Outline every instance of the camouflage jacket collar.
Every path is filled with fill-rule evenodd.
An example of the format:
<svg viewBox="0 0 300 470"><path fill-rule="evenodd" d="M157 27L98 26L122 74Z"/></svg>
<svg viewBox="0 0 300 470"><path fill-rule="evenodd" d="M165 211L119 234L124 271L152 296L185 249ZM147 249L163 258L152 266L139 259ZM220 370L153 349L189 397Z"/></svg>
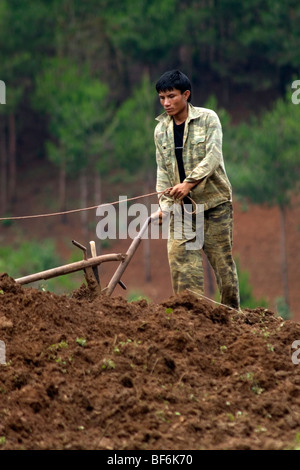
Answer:
<svg viewBox="0 0 300 470"><path fill-rule="evenodd" d="M195 107L190 103L188 103L189 107L188 112L188 117L186 121L187 122L189 122L191 120L199 117L201 113L199 108ZM155 120L162 122L163 122L167 125L169 124L172 119L173 118L166 113L168 112L164 112L155 118L157 119Z"/></svg>

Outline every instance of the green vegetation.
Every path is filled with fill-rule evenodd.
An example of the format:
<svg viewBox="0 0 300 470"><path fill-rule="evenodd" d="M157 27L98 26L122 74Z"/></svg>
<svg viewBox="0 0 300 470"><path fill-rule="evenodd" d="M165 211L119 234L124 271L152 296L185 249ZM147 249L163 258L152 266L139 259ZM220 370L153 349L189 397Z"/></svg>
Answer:
<svg viewBox="0 0 300 470"><path fill-rule="evenodd" d="M69 263L58 256L56 248L55 241L51 239L46 239L41 243L35 240L18 243L7 246L0 246L0 272L4 272L15 279L62 265ZM42 290L51 290L58 293L65 292L70 292L78 287L78 275L75 273L70 275L62 276L52 279L31 284ZM83 279L83 275L79 273L81 282Z"/></svg>
<svg viewBox="0 0 300 470"><path fill-rule="evenodd" d="M254 394L258 395L262 394L264 390L259 384L255 377L253 372L247 372L241 376L241 380L250 384L251 386L251 390Z"/></svg>
<svg viewBox="0 0 300 470"><path fill-rule="evenodd" d="M141 340L135 340L137 339L132 340L129 338L125 340L127 341L121 341L116 345L114 346L113 351L114 354L119 355L123 353L126 346L131 344L135 347L137 347L142 344Z"/></svg>
<svg viewBox="0 0 300 470"><path fill-rule="evenodd" d="M211 107L219 112L224 131L224 156L236 198L243 198L245 206L250 202L278 206L281 225L282 287L285 309L289 312L288 269L286 251L286 211L299 189L300 107L291 102L291 85L300 75L299 39L300 4L295 0L258 0L254 1L222 0L215 2L183 2L179 0L86 0L38 0L31 2L16 0L2 0L0 6L1 78L6 84L6 106L0 106L0 215L11 214L12 205L20 196L17 192L22 167L30 155L30 162L50 161L57 170L57 193L55 199L55 209L65 209L68 183L72 177L79 180L80 206L86 207L89 185L86 175L94 175L93 203L101 203L101 181L126 183L135 194L153 192L155 183L155 161L153 139L154 117L161 112L154 88L155 81L165 70L178 67L190 76L193 84L193 104ZM25 245L0 249L0 271L8 271L12 276L26 274L55 265L55 250L46 244L46 250L52 257L47 260L37 245L33 248ZM237 96L242 96L241 110L248 110L246 118L233 126L228 110L232 110ZM242 294L248 307L254 304L246 274L241 275ZM70 276L47 283L48 288L73 288ZM112 184L111 192L112 201L118 193L118 184ZM11 221L2 221L2 228L10 227ZM87 225L84 212L81 223ZM26 137L34 134L34 142Z"/></svg>
<svg viewBox="0 0 300 470"><path fill-rule="evenodd" d="M250 276L247 270L241 268L239 258L236 258L235 261L237 269L239 280L240 298L241 308L251 308L253 309L257 307L267 307L267 300L263 298L258 299L254 297L253 291L253 287L250 280ZM216 296L216 301L220 302L220 295L218 290Z"/></svg>
<svg viewBox="0 0 300 470"><path fill-rule="evenodd" d="M42 245L37 241L29 241L23 242L14 246L13 245L0 247L0 272L7 272L11 277L15 278L52 268L58 265L61 261L56 252L54 240L49 239L44 240Z"/></svg>
<svg viewBox="0 0 300 470"><path fill-rule="evenodd" d="M63 349L67 349L68 347L68 343L66 341L62 340L60 343L52 344L48 349L51 351L57 351Z"/></svg>
<svg viewBox="0 0 300 470"><path fill-rule="evenodd" d="M102 362L102 369L104 370L115 369L116 366L114 361L113 360L108 358L104 358Z"/></svg>
<svg viewBox="0 0 300 470"><path fill-rule="evenodd" d="M167 315L171 315L173 312L173 308L167 308L166 307L165 312Z"/></svg>
<svg viewBox="0 0 300 470"><path fill-rule="evenodd" d="M250 282L248 270L241 269L240 262L237 258L236 262L239 280L241 308L254 308L259 306L263 307L267 307L267 302L264 298L258 299L255 298L253 292L253 288Z"/></svg>
<svg viewBox="0 0 300 470"><path fill-rule="evenodd" d="M61 369L60 369L62 373L66 373L67 371L66 367L71 364L73 360L73 356L67 356L64 352L68 350L68 342L64 340L60 341L62 342L52 344L48 348L49 353L48 354L48 360L53 361L58 365L59 365Z"/></svg>
<svg viewBox="0 0 300 470"><path fill-rule="evenodd" d="M279 297L275 299L275 303L276 309L277 314L285 320L291 319L291 312L289 307L286 303L285 299L283 297Z"/></svg>
<svg viewBox="0 0 300 470"><path fill-rule="evenodd" d="M154 92L154 83L163 70L178 67L183 69L192 79L196 100L200 106L213 92L226 106L230 106L230 95L244 86L250 94L259 91L273 92L275 101L299 74L300 58L298 54L300 7L296 0L243 2L223 0L217 2L183 2L179 0L115 0L111 2L88 0L83 3L78 0L38 0L28 5L19 0L2 0L0 10L0 38L2 45L1 78L7 85L7 104L0 107L0 134L6 144L0 151L2 164L1 213L6 213L16 194L16 185L19 162L18 142L26 134L25 121L38 123L46 138L39 139L33 150L35 158L49 158L59 169L61 206L64 201L64 187L68 175L89 170L112 178L118 170L133 178L153 178L155 174L152 135L155 113L160 111ZM295 126L291 116L288 126ZM219 82L220 86L208 85ZM280 132L277 137L280 144Z"/></svg>
<svg viewBox="0 0 300 470"><path fill-rule="evenodd" d="M292 204L294 195L300 191L300 178L299 153L300 139L299 135L300 107L292 103L290 91L285 97L277 100L271 110L266 111L258 118L253 115L250 123L241 123L233 132L231 144L233 157L229 160L228 170L233 185L238 195L254 203L278 207L280 226L280 245L277 250L281 253L282 286L285 304L289 309L288 269L286 247L286 235L287 231L286 220L286 211ZM271 131L276 128L276 132Z"/></svg>
<svg viewBox="0 0 300 470"><path fill-rule="evenodd" d="M127 296L127 300L130 302L134 302L142 300L144 300L148 303L150 302L150 298L141 291L139 290L130 290Z"/></svg>
<svg viewBox="0 0 300 470"><path fill-rule="evenodd" d="M86 345L86 339L84 338L76 338L76 343L83 347L87 346Z"/></svg>

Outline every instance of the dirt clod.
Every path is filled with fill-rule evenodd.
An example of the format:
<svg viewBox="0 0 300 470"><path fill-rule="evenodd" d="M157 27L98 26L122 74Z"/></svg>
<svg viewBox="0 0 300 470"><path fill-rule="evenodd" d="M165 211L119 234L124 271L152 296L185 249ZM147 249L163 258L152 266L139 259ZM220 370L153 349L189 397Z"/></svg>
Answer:
<svg viewBox="0 0 300 470"><path fill-rule="evenodd" d="M0 278L0 340L5 343L6 364L0 364L0 449L113 449L117 450L216 449L295 449L299 444L300 410L300 364L292 360L292 343L300 338L300 325L296 322L283 320L270 311L262 308L237 313L221 306L215 307L187 293L169 299L159 304L148 303L144 300L130 303L123 298L90 295L89 290L82 287L71 296L61 296L18 285L5 273Z"/></svg>

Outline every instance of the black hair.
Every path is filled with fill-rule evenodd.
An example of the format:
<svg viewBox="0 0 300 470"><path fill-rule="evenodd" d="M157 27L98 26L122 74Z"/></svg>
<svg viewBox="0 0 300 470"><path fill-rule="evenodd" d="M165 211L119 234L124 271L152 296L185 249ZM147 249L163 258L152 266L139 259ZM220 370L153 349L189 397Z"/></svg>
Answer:
<svg viewBox="0 0 300 470"><path fill-rule="evenodd" d="M187 101L191 101L191 83L188 77L179 70L172 70L164 73L158 80L156 84L156 90L158 93L161 92L170 91L174 89L178 89L182 93L189 89L190 95Z"/></svg>

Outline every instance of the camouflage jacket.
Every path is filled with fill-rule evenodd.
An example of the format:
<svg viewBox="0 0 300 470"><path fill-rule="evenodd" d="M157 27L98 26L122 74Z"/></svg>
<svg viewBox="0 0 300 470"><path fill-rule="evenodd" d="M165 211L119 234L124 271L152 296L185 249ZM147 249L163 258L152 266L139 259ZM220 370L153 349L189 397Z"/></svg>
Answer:
<svg viewBox="0 0 300 470"><path fill-rule="evenodd" d="M198 204L203 204L206 210L228 201L232 201L232 189L225 169L222 151L222 128L217 114L209 109L189 105L188 117L186 121L183 140L183 150L182 154L186 177L185 181L192 182L200 180L190 193L190 197ZM173 126L173 119L165 112L156 118L159 122L156 126L154 133L154 139L156 148L157 178L156 190L160 192L181 182L180 181L175 152ZM162 209L166 210L174 203L170 198L162 197L160 203Z"/></svg>

